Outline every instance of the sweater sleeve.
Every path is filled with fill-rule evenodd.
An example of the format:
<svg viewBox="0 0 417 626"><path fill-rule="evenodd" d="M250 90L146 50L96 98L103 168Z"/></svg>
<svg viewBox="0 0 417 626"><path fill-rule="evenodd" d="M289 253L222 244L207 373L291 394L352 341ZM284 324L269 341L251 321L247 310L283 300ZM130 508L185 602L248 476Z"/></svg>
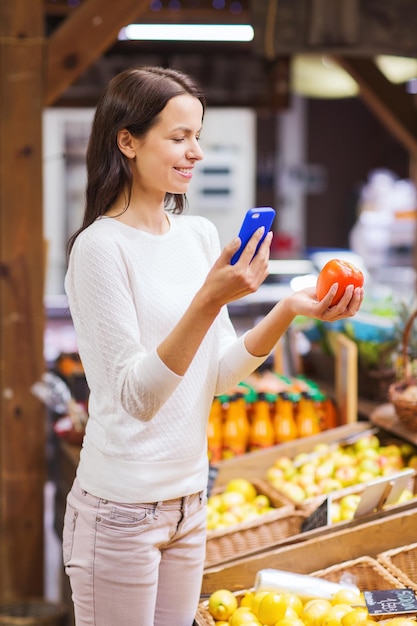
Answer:
<svg viewBox="0 0 417 626"><path fill-rule="evenodd" d="M215 395L220 395L227 392L233 387L244 379L266 361L269 355L258 357L251 355L246 348L244 341L244 335L237 337L236 331L230 318L226 305L220 313L219 317L220 329L220 350ZM220 243L217 231L213 225L205 231L208 232L212 256L212 264L217 259L220 252Z"/></svg>
<svg viewBox="0 0 417 626"><path fill-rule="evenodd" d="M121 249L113 242L82 233L77 239L71 254L65 285L77 338L80 355L83 362L89 387L99 405L101 397L111 398L114 408L121 404L127 413L143 422L151 420L181 382L182 377L169 370L159 357L156 350L146 351L142 342L128 276Z"/></svg>

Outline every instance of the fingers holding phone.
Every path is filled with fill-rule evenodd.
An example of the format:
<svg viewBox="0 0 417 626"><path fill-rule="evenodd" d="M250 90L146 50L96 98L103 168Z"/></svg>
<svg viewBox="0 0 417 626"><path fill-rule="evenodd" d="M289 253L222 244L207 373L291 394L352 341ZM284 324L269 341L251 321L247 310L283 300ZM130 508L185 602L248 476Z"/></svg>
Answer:
<svg viewBox="0 0 417 626"><path fill-rule="evenodd" d="M248 210L242 223L238 236L241 242L240 246L230 259L233 266L240 258L244 251L246 255L249 251L249 262L252 262L259 250L262 243L265 239L271 228L275 215L275 210L271 207L259 207ZM252 236L258 232L259 237L258 241L252 242Z"/></svg>

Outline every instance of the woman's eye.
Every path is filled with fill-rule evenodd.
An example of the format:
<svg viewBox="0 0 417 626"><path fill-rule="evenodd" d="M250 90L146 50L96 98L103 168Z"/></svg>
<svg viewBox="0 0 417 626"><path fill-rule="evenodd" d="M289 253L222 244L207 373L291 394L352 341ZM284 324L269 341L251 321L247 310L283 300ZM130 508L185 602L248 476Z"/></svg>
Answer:
<svg viewBox="0 0 417 626"><path fill-rule="evenodd" d="M185 140L184 139L183 137L181 138L174 138L173 141L177 143L180 143Z"/></svg>

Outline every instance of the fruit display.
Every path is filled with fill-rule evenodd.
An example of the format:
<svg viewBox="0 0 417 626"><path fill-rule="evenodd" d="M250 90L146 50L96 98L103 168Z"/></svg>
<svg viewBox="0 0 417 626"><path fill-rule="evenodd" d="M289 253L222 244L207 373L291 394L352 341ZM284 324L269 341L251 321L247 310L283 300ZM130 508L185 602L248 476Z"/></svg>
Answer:
<svg viewBox="0 0 417 626"><path fill-rule="evenodd" d="M207 603L207 608L216 626L369 626L378 622L368 611L362 593L346 587L335 594L331 600L319 597L303 600L294 592L262 591L249 590L236 595L227 589L218 589L211 594ZM384 623L385 626L408 626L417 623L409 618L403 617L388 618Z"/></svg>
<svg viewBox="0 0 417 626"><path fill-rule="evenodd" d="M348 521L352 520L361 498L361 493L352 493L341 497L340 499L332 501L330 515L332 524L338 523L344 521ZM411 489L406 488L402 492L398 500L394 504L401 504L414 499L417 497Z"/></svg>
<svg viewBox="0 0 417 626"><path fill-rule="evenodd" d="M226 485L223 491L209 496L207 502L207 530L219 530L231 527L243 522L259 518L259 517L276 510L279 501L275 500L273 503L268 495L260 492L259 487L255 487L254 483L242 478L236 478L229 481Z"/></svg>
<svg viewBox="0 0 417 626"><path fill-rule="evenodd" d="M346 445L335 443L328 444L324 443L317 444L310 453L306 452L301 453L292 458L280 455L271 466L267 469L265 479L279 492L298 505L309 499L368 483L378 478L395 474L405 468L417 469L417 451L410 443L382 443L374 433L362 436L353 443Z"/></svg>

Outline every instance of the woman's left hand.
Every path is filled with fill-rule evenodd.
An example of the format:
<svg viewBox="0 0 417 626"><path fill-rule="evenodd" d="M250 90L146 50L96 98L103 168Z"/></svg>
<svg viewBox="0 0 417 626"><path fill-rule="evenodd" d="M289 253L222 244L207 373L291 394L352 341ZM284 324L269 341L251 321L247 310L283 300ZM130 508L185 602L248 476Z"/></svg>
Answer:
<svg viewBox="0 0 417 626"><path fill-rule="evenodd" d="M347 287L340 301L336 305L330 306L339 285L335 282L322 300L318 300L315 287L307 288L291 294L288 298L289 303L295 315L302 315L324 321L332 322L354 316L358 311L362 303L364 293L364 289L359 287L355 288L351 284Z"/></svg>

